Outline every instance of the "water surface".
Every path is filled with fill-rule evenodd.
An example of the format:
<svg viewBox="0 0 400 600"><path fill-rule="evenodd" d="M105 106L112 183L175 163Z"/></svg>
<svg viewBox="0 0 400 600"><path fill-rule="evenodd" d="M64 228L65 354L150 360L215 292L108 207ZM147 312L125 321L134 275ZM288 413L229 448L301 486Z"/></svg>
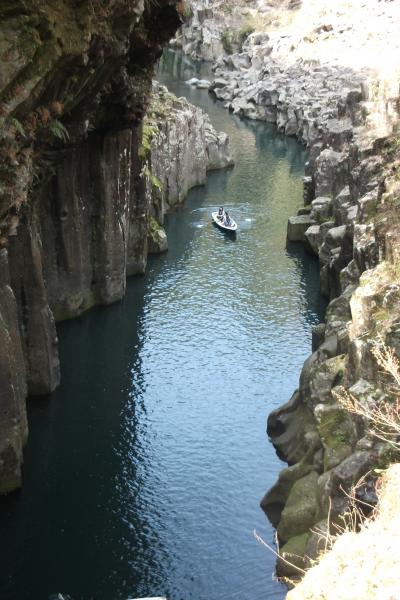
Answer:
<svg viewBox="0 0 400 600"><path fill-rule="evenodd" d="M285 249L286 219L301 203L305 151L295 141L279 135L269 125L239 122L209 98L206 92L194 90L178 79L193 76L193 66L174 55L168 56L159 79L207 110L215 126L229 132L236 168L211 174L205 187L193 190L183 208L170 215L167 224L170 252L150 260L147 276L130 279L125 300L111 307L94 309L80 319L59 325L63 385L51 398L29 401L30 438L26 453L23 490L0 502L0 599L5 600L46 600L55 592L66 592L75 599L120 600L140 596L166 595L169 600L280 600L286 589L273 579L274 557L253 539L254 528L271 544L274 533L258 505L263 493L274 483L281 465L265 435L267 413L288 399L297 384L300 367L310 348L311 326L318 322L323 308L318 293L318 265L298 247ZM241 228L235 241L210 225L210 213L222 203L229 209Z"/></svg>

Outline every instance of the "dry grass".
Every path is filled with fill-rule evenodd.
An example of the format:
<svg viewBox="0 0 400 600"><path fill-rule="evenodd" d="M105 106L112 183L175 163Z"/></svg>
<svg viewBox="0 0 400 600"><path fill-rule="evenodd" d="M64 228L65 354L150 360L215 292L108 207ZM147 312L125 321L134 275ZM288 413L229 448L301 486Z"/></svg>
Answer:
<svg viewBox="0 0 400 600"><path fill-rule="evenodd" d="M380 341L373 346L372 352L381 371L385 389L385 397L377 401L369 402L358 399L343 388L338 388L333 391L337 401L343 408L352 413L362 417L368 422L370 431L373 436L388 444L395 450L400 452L400 364L393 349L389 348Z"/></svg>
<svg viewBox="0 0 400 600"><path fill-rule="evenodd" d="M318 564L307 572L303 580L287 595L287 600L370 600L400 600L400 563L399 542L400 520L400 464L391 466L381 480L378 507L371 518L363 523L358 533L352 531L350 522L342 533L335 538L331 550L322 556Z"/></svg>

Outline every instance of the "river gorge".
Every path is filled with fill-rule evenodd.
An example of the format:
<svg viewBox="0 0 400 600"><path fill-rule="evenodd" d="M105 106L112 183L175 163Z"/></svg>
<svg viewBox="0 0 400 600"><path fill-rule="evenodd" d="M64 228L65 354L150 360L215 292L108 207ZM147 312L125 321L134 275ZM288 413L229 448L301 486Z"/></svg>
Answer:
<svg viewBox="0 0 400 600"><path fill-rule="evenodd" d="M59 591L79 600L125 599L138 596L164 595L170 600L284 599L286 588L274 579L275 558L252 537L254 528L271 545L275 534L258 504L266 489L271 487L283 465L265 436L267 414L288 400L297 385L298 374L311 346L311 328L323 319L325 305L320 295L318 261L297 244L286 245L286 221L302 203L302 180L307 153L303 147L265 123L243 121L229 114L204 91L189 87L184 80L208 75L207 69L185 59L179 53L167 52L157 77L176 95L185 97L208 113L214 127L228 133L235 167L209 173L205 187L193 188L183 206L167 215L168 253L150 258L145 276L130 277L124 299L110 307L95 307L80 318L58 324L62 386L49 397L31 399L28 404L30 439L25 453L23 489L1 499L0 524L1 533L0 597L9 600L47 599ZM237 239L228 238L210 224L210 213L223 203L239 223Z"/></svg>
<svg viewBox="0 0 400 600"><path fill-rule="evenodd" d="M227 600L231 598L281 600L397 600L400 565L400 241L400 4L391 0L194 0L2 0L0 7L0 590L1 600ZM238 236L228 237L211 223L211 212L223 205L239 224Z"/></svg>

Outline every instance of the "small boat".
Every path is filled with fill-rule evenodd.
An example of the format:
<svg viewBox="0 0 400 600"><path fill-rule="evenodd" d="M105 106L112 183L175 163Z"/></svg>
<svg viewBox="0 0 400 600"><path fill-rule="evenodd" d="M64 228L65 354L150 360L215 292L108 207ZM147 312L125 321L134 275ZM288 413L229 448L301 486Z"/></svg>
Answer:
<svg viewBox="0 0 400 600"><path fill-rule="evenodd" d="M236 232L237 230L237 223L230 216L230 223L228 226L225 222L225 220L221 220L218 216L218 211L214 212L212 212L212 219L213 221L221 230L229 232Z"/></svg>

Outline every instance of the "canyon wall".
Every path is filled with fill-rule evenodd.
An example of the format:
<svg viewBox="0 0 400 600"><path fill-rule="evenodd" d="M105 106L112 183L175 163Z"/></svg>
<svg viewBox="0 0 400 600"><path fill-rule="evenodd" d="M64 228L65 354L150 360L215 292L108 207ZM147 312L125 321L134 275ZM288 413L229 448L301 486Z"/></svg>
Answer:
<svg viewBox="0 0 400 600"><path fill-rule="evenodd" d="M216 132L206 113L188 102L185 98L177 98L157 82L153 82L152 100L144 124L144 134L141 152L144 163L143 174L146 182L147 194L150 199L151 225L148 238L151 252L166 250L167 240L162 228L165 214L182 202L191 188L205 183L208 171L230 167L233 163L230 154L228 136L223 132Z"/></svg>
<svg viewBox="0 0 400 600"><path fill-rule="evenodd" d="M185 15L184 3L175 0L147 1L82 1L20 0L1 3L0 54L2 63L0 81L0 494L9 492L21 484L22 449L27 439L26 397L52 393L60 379L56 322L78 316L95 304L110 304L124 297L127 276L144 272L148 253L165 250L167 242L161 226L167 207L182 201L189 188L205 181L206 169L230 163L226 136L215 132L202 111L168 95L168 105L157 121L156 110L168 93L157 87L152 91L154 65ZM192 177L188 159L197 154L196 176ZM143 121L147 108L155 122Z"/></svg>

